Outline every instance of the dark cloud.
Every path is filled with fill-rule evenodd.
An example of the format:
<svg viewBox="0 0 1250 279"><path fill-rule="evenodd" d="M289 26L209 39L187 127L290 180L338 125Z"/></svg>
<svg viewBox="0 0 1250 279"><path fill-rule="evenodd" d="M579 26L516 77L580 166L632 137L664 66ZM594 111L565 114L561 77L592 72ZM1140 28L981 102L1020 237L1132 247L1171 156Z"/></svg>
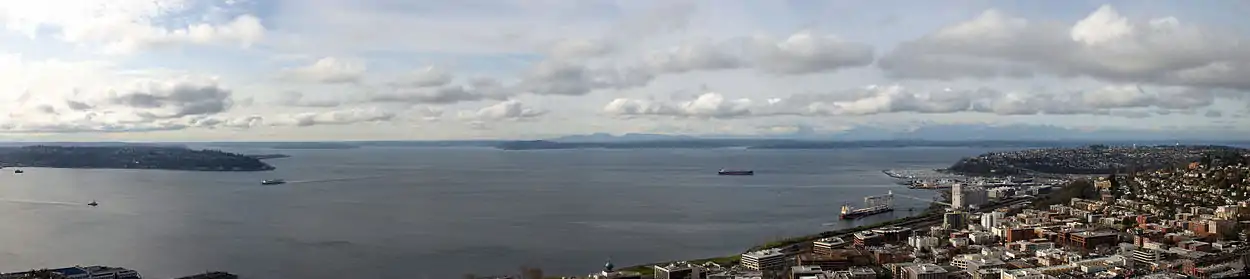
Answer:
<svg viewBox="0 0 1250 279"><path fill-rule="evenodd" d="M139 110L141 115L152 118L165 119L196 115L210 115L226 111L232 106L231 91L220 87L215 82L170 81L168 82L147 82L137 88L121 94L110 97L108 101L112 104Z"/></svg>

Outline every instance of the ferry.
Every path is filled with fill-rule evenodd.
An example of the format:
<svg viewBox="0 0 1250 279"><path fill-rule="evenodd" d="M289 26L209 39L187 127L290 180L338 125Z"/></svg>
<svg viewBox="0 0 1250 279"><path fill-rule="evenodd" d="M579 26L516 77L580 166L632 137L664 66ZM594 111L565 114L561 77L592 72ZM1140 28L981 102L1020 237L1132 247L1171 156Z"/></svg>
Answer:
<svg viewBox="0 0 1250 279"><path fill-rule="evenodd" d="M730 170L722 169L718 171L718 175L752 175L754 174L753 170Z"/></svg>
<svg viewBox="0 0 1250 279"><path fill-rule="evenodd" d="M286 183L286 181L282 179L273 179L269 180L265 180L261 181L261 184L264 185L273 185L282 184Z"/></svg>

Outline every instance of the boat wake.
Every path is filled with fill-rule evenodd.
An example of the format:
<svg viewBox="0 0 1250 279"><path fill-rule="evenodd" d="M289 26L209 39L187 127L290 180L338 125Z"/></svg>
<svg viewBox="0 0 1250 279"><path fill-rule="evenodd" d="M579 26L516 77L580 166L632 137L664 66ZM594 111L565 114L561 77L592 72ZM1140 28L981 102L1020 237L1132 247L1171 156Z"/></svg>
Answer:
<svg viewBox="0 0 1250 279"><path fill-rule="evenodd" d="M0 202L14 203L25 204L51 205L74 206L86 206L86 204L82 203L61 202L55 201L44 201L26 200L4 199L0 199Z"/></svg>
<svg viewBox="0 0 1250 279"><path fill-rule="evenodd" d="M364 176L362 177L355 177L337 178L321 179L305 180L301 180L287 181L286 184L294 184L317 183L332 182L349 181L382 178L386 176Z"/></svg>

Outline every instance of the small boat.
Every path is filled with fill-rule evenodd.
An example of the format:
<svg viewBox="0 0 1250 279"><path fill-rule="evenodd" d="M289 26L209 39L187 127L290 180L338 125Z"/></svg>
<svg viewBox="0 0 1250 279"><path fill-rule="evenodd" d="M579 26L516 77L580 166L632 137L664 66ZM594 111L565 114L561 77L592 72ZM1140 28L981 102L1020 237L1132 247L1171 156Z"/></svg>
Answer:
<svg viewBox="0 0 1250 279"><path fill-rule="evenodd" d="M94 199L93 201L87 204L87 205L91 206L95 207L93 206L98 206L98 204Z"/></svg>
<svg viewBox="0 0 1250 279"><path fill-rule="evenodd" d="M23 171L19 169L20 170L14 170L14 173L20 174L25 172Z"/></svg>
<svg viewBox="0 0 1250 279"><path fill-rule="evenodd" d="M286 183L286 181L282 179L273 179L269 180L265 180L261 181L261 184L264 185L273 185L282 184Z"/></svg>
<svg viewBox="0 0 1250 279"><path fill-rule="evenodd" d="M722 169L718 171L718 175L752 175L754 174L753 170L730 170Z"/></svg>

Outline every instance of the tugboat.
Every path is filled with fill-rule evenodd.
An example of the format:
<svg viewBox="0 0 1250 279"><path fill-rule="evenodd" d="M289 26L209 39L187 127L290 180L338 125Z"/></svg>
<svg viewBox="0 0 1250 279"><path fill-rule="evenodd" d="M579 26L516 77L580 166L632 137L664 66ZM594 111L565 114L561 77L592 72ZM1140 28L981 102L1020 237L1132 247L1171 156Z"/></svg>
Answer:
<svg viewBox="0 0 1250 279"><path fill-rule="evenodd" d="M282 179L273 179L269 180L265 180L261 181L261 184L264 185L273 185L282 184L286 183L286 181Z"/></svg>
<svg viewBox="0 0 1250 279"><path fill-rule="evenodd" d="M94 200L87 204L87 205L95 207L96 206L98 206L98 203Z"/></svg>
<svg viewBox="0 0 1250 279"><path fill-rule="evenodd" d="M25 172L19 169L18 170L14 170L14 173L19 174L23 173Z"/></svg>
<svg viewBox="0 0 1250 279"><path fill-rule="evenodd" d="M718 171L718 175L752 175L754 174L753 170L730 170L722 169Z"/></svg>

